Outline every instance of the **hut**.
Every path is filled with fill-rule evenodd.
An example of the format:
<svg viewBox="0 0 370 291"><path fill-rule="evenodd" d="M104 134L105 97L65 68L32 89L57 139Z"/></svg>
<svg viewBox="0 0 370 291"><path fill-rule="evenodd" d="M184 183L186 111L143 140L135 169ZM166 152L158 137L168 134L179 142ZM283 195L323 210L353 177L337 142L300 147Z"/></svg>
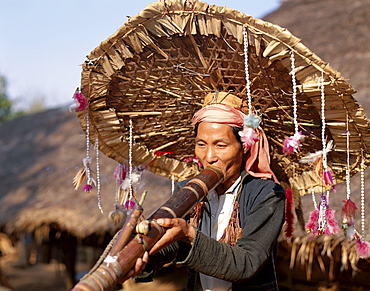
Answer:
<svg viewBox="0 0 370 291"><path fill-rule="evenodd" d="M71 288L76 281L76 261L78 254L80 259L88 253L86 250L94 250L95 255L89 261L92 266L117 230L117 226L109 222L108 217L109 212L114 210L115 196L115 181L113 175L117 163L102 155L100 159L101 177L101 206L104 211L103 215L98 207L98 198L95 188L89 194L80 189L75 190L72 184L73 179L82 164L82 160L86 154L86 143L76 117L66 108L57 108L25 116L0 124L0 232L6 232L16 243L21 239L28 244L23 245L24 254L22 264L28 264L30 259L30 248L34 249L33 263L40 262L48 262L53 258L65 264L67 273L66 282L67 288ZM144 216L150 214L160 206L171 194L171 181L154 175L144 170L138 192L149 190L147 197L144 203Z"/></svg>

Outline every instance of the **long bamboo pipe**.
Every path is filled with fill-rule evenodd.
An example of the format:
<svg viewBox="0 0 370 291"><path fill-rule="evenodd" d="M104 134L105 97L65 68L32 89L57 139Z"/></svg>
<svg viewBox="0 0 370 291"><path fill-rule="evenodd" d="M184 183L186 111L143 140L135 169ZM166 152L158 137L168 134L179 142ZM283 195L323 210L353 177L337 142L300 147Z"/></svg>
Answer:
<svg viewBox="0 0 370 291"><path fill-rule="evenodd" d="M84 277L71 291L110 291L120 280L135 264L137 259L143 256L144 252L149 250L160 238L163 234L163 230L159 225L155 223L155 220L161 218L172 218L183 217L191 211L207 194L218 186L223 181L223 175L220 169L213 167L208 167L195 177L188 182L180 191L175 194L148 218L151 223L150 231L145 235L138 234L120 251L110 252L100 266L88 276Z"/></svg>

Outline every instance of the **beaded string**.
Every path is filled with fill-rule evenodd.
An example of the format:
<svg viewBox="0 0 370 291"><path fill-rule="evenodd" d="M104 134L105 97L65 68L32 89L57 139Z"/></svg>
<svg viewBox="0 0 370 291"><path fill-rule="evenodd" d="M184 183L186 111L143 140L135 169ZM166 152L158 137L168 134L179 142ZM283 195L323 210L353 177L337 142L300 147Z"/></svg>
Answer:
<svg viewBox="0 0 370 291"><path fill-rule="evenodd" d="M360 181L361 201L360 199L361 207L361 234L363 238L365 235L365 175L364 171L365 169L365 164L363 154L363 149L361 149L361 159L362 157L361 166L360 177Z"/></svg>
<svg viewBox="0 0 370 291"><path fill-rule="evenodd" d="M351 199L350 198L351 193L350 184L350 158L349 147L350 143L349 142L350 138L350 134L348 124L348 113L346 113L346 156L347 160L346 173L346 188L347 200Z"/></svg>
<svg viewBox="0 0 370 291"><path fill-rule="evenodd" d="M322 126L321 137L322 141L323 161L322 159L323 171L323 175L327 168L326 146L325 133L326 122L325 117L325 99L324 84L323 71L319 82L320 83L321 99L321 108ZM326 214L325 216L327 206L329 202L328 199L323 192L321 197L319 213L320 213L319 222L319 229L323 230L326 226ZM329 191L327 191L326 195L327 195Z"/></svg>
<svg viewBox="0 0 370 291"><path fill-rule="evenodd" d="M101 204L101 191L100 174L100 169L99 152L99 140L97 137L95 141L96 160L96 170L97 188L97 189L98 207L103 215L103 212L104 214Z"/></svg>
<svg viewBox="0 0 370 291"><path fill-rule="evenodd" d="M132 157L133 139L133 124L131 118L129 121L129 200L131 200L133 196L132 185L132 169L133 171L132 162Z"/></svg>
<svg viewBox="0 0 370 291"><path fill-rule="evenodd" d="M90 150L90 125L89 116L87 112L85 116L86 122L86 157L84 160L84 164L86 171L87 181L87 185L90 185L91 187L91 175L90 166L87 164L91 163Z"/></svg>
<svg viewBox="0 0 370 291"><path fill-rule="evenodd" d="M290 154L297 153L299 150L301 143L303 140L302 132L299 132L299 128L297 119L297 86L296 73L295 60L295 56L293 51L290 52L291 70L292 87L293 95L292 93L293 109L293 117L294 131L294 135L285 138L283 142L283 153Z"/></svg>
<svg viewBox="0 0 370 291"><path fill-rule="evenodd" d="M295 129L295 133L298 133L297 111L297 93L296 82L296 78L295 69L296 71L295 64L295 58L294 53L292 50L290 54L291 63L292 81L293 97L292 95L293 101L293 116Z"/></svg>
<svg viewBox="0 0 370 291"><path fill-rule="evenodd" d="M316 201L314 187L312 187L311 190L311 194L314 206L314 209L318 209L317 202Z"/></svg>
<svg viewBox="0 0 370 291"><path fill-rule="evenodd" d="M328 203L327 197L324 195L321 196L319 211L318 228L321 231L323 231L325 228L327 224L326 215L326 211Z"/></svg>
<svg viewBox="0 0 370 291"><path fill-rule="evenodd" d="M325 99L324 84L323 71L320 79L321 97L321 107L322 127L321 136L322 142L323 160L322 162L323 166L323 170L324 172L327 168L327 164L326 147L326 142L325 131L326 127L325 112Z"/></svg>
<svg viewBox="0 0 370 291"><path fill-rule="evenodd" d="M252 102L250 86L250 78L248 66L248 35L247 28L245 27L243 27L243 32L244 50L244 54L245 68L246 82L247 94L248 102L248 106L249 114L252 114Z"/></svg>

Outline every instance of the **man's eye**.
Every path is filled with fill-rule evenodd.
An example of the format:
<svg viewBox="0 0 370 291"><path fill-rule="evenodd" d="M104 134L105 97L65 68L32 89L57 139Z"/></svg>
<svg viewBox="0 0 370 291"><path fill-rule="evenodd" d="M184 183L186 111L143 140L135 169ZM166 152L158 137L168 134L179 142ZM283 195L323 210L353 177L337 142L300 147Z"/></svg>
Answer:
<svg viewBox="0 0 370 291"><path fill-rule="evenodd" d="M227 145L223 144L217 144L217 147L220 148L226 148Z"/></svg>
<svg viewBox="0 0 370 291"><path fill-rule="evenodd" d="M205 143L201 142L197 142L196 145L200 147L206 146L205 145Z"/></svg>

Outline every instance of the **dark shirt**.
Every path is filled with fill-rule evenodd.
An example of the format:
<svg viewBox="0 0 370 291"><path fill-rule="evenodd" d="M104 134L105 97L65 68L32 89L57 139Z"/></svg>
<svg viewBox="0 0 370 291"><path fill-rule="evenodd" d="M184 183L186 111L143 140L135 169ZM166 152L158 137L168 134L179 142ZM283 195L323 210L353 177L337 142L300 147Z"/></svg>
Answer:
<svg viewBox="0 0 370 291"><path fill-rule="evenodd" d="M240 224L243 230L242 236L233 247L229 245L215 240L197 230L192 245L179 241L162 250L151 258L151 262L158 267L172 261L183 264L195 271L224 280L232 282L232 290L277 290L277 283L274 264L274 254L277 240L284 222L285 197L283 188L271 180L265 180L243 173L238 201L240 206L239 211Z"/></svg>

